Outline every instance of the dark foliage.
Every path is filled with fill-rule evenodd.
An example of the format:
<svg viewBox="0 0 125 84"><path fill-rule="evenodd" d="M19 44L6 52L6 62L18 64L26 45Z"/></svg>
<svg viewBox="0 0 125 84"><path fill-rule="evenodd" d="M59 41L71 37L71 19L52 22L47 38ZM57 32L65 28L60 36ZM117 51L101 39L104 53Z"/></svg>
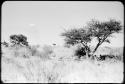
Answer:
<svg viewBox="0 0 125 84"><path fill-rule="evenodd" d="M6 47L10 46L9 45L9 43L8 43L4 41L5 42L2 42L0 43Z"/></svg>
<svg viewBox="0 0 125 84"><path fill-rule="evenodd" d="M81 47L79 48L75 51L75 55L79 57L77 58L81 58L82 56L86 56L86 54L85 47ZM90 51L90 49L88 48L89 53Z"/></svg>
<svg viewBox="0 0 125 84"><path fill-rule="evenodd" d="M12 44L12 46L18 45L23 46L28 46L27 37L21 34L17 35L11 35L10 37L10 41Z"/></svg>

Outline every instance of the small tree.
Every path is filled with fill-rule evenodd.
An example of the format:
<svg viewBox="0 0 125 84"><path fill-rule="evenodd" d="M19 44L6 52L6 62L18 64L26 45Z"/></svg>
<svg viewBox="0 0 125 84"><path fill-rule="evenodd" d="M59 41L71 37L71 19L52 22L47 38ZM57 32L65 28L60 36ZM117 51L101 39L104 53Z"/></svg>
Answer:
<svg viewBox="0 0 125 84"><path fill-rule="evenodd" d="M28 46L27 37L21 34L17 35L11 35L10 37L10 41L14 47L15 44L16 45L24 46Z"/></svg>
<svg viewBox="0 0 125 84"><path fill-rule="evenodd" d="M66 44L75 45L75 44L79 44L79 43L83 45L81 46L83 46L86 53L87 58L88 58L89 50L90 50L88 46L88 44L91 40L91 33L87 32L88 31L83 28L79 28L81 29L73 29L66 31L65 29L65 32L61 34L61 36L65 36L66 37L65 40Z"/></svg>
<svg viewBox="0 0 125 84"><path fill-rule="evenodd" d="M9 45L9 43L8 43L5 41L0 43L6 47L10 46Z"/></svg>
<svg viewBox="0 0 125 84"><path fill-rule="evenodd" d="M110 37L113 35L111 34L118 33L122 30L122 26L120 22L113 19L110 20L105 22L101 22L97 20L93 20L88 23L88 27L89 31L92 35L93 36L97 38L98 42L94 50L93 49L93 54L94 54L100 45L105 42L110 43L109 37Z"/></svg>

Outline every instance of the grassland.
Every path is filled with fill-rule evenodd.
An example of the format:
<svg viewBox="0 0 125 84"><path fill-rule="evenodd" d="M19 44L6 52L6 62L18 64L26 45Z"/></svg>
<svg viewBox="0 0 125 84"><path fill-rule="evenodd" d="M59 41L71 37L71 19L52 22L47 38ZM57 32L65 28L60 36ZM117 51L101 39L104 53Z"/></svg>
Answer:
<svg viewBox="0 0 125 84"><path fill-rule="evenodd" d="M106 54L103 52L105 52L110 55L112 54L116 56L121 56L122 58L122 59L118 60L118 59L105 60L101 61L97 61L89 59L85 59L77 60L77 56L74 55L76 48L77 47L65 48L67 47L57 46L51 46L45 45L47 46L39 46L41 47L32 46L31 48L23 47L6 47L2 46L2 50L1 69L1 78L2 82L9 83L55 83L119 83L123 82L123 54L123 48L100 48L97 52L97 54Z"/></svg>

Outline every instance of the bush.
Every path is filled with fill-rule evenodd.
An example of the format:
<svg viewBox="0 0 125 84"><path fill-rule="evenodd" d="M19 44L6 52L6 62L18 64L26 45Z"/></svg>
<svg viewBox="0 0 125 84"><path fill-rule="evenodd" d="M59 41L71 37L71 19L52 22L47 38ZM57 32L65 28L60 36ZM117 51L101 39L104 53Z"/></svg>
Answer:
<svg viewBox="0 0 125 84"><path fill-rule="evenodd" d="M9 43L8 43L4 41L5 42L1 42L2 45L6 47L9 47Z"/></svg>
<svg viewBox="0 0 125 84"><path fill-rule="evenodd" d="M98 61L102 61L111 60L109 61L113 60L118 61L122 61L124 59L122 57L124 56L111 55L100 55L100 57L96 57L96 58Z"/></svg>
<svg viewBox="0 0 125 84"><path fill-rule="evenodd" d="M52 53L53 53L53 51L52 47L48 45L44 45L43 48L45 54L48 55Z"/></svg>
<svg viewBox="0 0 125 84"><path fill-rule="evenodd" d="M115 59L119 61L123 61L123 56L122 55L120 56L115 56Z"/></svg>
<svg viewBox="0 0 125 84"><path fill-rule="evenodd" d="M40 58L45 59L49 59L50 58L49 55L53 53L53 51L52 47L48 45L44 45L42 48L42 51L40 52L39 53Z"/></svg>
<svg viewBox="0 0 125 84"><path fill-rule="evenodd" d="M37 51L37 46L31 46L30 49L31 55L34 56L38 56L39 54L38 49Z"/></svg>
<svg viewBox="0 0 125 84"><path fill-rule="evenodd" d="M15 57L20 57L29 58L31 55L30 49L28 47L24 47L16 45L14 46L12 48L12 46L7 49L9 49L8 53L5 54L9 54L10 52L10 56Z"/></svg>
<svg viewBox="0 0 125 84"><path fill-rule="evenodd" d="M81 57L86 55L85 48L81 47L82 48L78 48L75 52L75 55L79 57L77 58L81 58Z"/></svg>

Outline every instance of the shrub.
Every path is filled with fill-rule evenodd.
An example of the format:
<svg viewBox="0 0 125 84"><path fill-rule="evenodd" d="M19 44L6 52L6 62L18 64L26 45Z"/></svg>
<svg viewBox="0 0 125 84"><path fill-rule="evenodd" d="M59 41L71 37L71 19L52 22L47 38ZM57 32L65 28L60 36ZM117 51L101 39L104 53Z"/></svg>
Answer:
<svg viewBox="0 0 125 84"><path fill-rule="evenodd" d="M52 47L48 45L44 45L43 48L45 54L48 55L52 53L53 53L53 51Z"/></svg>
<svg viewBox="0 0 125 84"><path fill-rule="evenodd" d="M37 56L39 52L37 50L37 46L32 46L31 45L30 50L32 56Z"/></svg>
<svg viewBox="0 0 125 84"><path fill-rule="evenodd" d="M9 43L8 43L5 41L0 43L2 44L2 45L6 47L9 47Z"/></svg>
<svg viewBox="0 0 125 84"><path fill-rule="evenodd" d="M31 56L31 52L30 51L27 47L22 47L18 50L15 50L15 55L17 56L19 56L25 58L29 58ZM16 54L17 54L18 55L16 55Z"/></svg>
<svg viewBox="0 0 125 84"><path fill-rule="evenodd" d="M123 56L122 55L120 56L115 56L115 59L119 61L123 61Z"/></svg>
<svg viewBox="0 0 125 84"><path fill-rule="evenodd" d="M81 57L86 55L85 48L81 47L82 48L78 48L75 52L75 55L79 57L77 58L81 58Z"/></svg>
<svg viewBox="0 0 125 84"><path fill-rule="evenodd" d="M38 50L40 58L45 59L49 59L50 58L49 55L53 53L53 51L52 47L48 45L44 45L42 48L42 51L40 53Z"/></svg>

